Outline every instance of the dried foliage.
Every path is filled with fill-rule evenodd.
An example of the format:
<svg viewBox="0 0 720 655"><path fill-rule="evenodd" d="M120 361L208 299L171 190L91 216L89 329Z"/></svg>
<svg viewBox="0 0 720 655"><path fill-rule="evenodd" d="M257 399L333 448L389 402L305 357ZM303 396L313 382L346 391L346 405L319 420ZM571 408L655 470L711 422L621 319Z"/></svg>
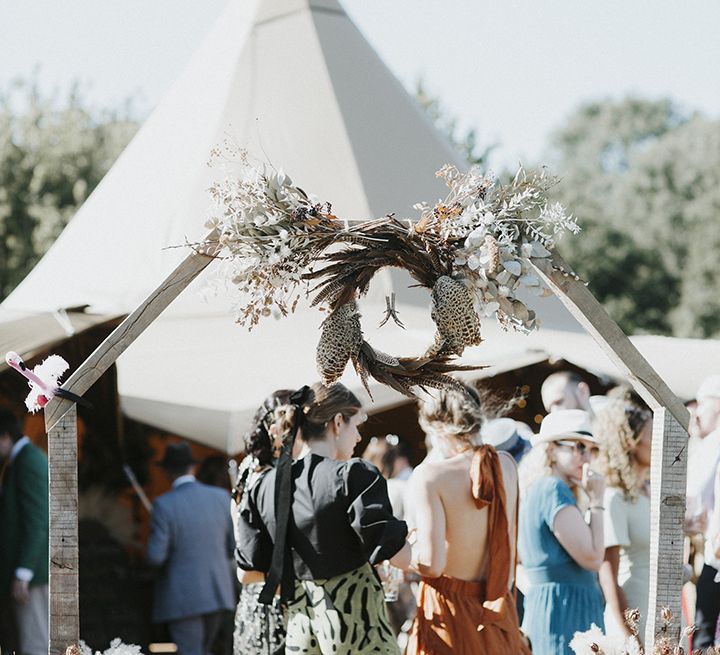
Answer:
<svg viewBox="0 0 720 655"><path fill-rule="evenodd" d="M214 160L230 155L240 159L241 174L216 183L209 189L217 210L206 225L218 232L221 252L231 266L229 277L240 293L236 309L238 322L253 328L263 315L286 315L294 310L302 293L315 295L311 304L328 306L330 313L324 322L317 353L318 369L326 385L339 379L350 360L367 389L369 376L409 396L415 388L461 387L448 373L468 369L457 361L466 347L481 343L480 315L495 315L502 326L528 332L537 326L535 314L516 297L521 286L540 294L546 291L533 271L532 262L547 270L554 242L566 231L577 232L579 228L558 204L548 205L545 192L555 181L540 173L527 173L521 169L508 185L500 185L474 167L465 173L450 165L438 172L450 188L447 198L432 207L425 204L415 205L421 212L420 220L402 222L390 215L350 227L332 214L331 204L319 202L293 183L283 172L251 166L244 152L225 144L213 152ZM431 291L433 305L431 314L437 329L434 341L419 357L397 358L377 351L364 340L355 301L366 293L376 272L385 267L405 268L419 285ZM397 318L389 301L387 317Z"/></svg>
<svg viewBox="0 0 720 655"><path fill-rule="evenodd" d="M641 615L637 609L629 609L625 611L625 623L631 634L627 637L606 635L594 624L586 632L576 632L569 645L576 655L685 655L686 651L681 644L686 639L695 631L695 626L688 626L681 631L674 624L674 618L670 608L664 607L660 609L660 626L651 650L647 650L643 645L638 634L638 627ZM700 649L692 650L692 655L720 655L720 648L712 647L704 650Z"/></svg>

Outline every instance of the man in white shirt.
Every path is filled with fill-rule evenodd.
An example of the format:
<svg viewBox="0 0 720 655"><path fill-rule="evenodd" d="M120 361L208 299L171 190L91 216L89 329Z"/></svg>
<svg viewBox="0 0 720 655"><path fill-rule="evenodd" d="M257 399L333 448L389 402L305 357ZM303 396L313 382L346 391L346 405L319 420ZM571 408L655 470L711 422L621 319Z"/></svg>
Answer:
<svg viewBox="0 0 720 655"><path fill-rule="evenodd" d="M720 563L715 557L713 545L713 535L709 533L709 518L712 514L715 503L715 481L720 463L720 375L712 375L704 380L697 392L697 404L692 413L689 428L690 435L688 468L686 521L688 526L704 533L705 541L704 565L697 583L697 594L695 622L697 630L693 637L693 648L706 648L713 645L717 621L720 614L720 583L715 582Z"/></svg>

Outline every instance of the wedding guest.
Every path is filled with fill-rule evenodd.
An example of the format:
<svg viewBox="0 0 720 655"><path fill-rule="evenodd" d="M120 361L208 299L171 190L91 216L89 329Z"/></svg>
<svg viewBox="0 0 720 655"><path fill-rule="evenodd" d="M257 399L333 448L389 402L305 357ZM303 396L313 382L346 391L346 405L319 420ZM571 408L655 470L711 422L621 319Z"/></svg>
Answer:
<svg viewBox="0 0 720 655"><path fill-rule="evenodd" d="M278 584L288 608L286 651L321 655L325 653L380 653L397 655L399 650L388 620L383 589L371 565L387 560L401 568L407 568L410 558L406 524L392 516L385 480L375 466L358 458L350 459L360 437L358 427L365 419L359 400L343 385L326 386L318 384L295 393L289 404L276 410L278 433L284 436L283 449L278 464L258 481L250 491L238 551L241 569L267 571L265 586L259 597L261 602L271 602ZM293 463L290 454L296 435L304 442L298 460Z"/></svg>
<svg viewBox="0 0 720 655"><path fill-rule="evenodd" d="M697 595L695 621L696 631L693 635L693 648L706 648L713 645L716 624L720 613L720 582L715 581L720 569L720 560L716 557L710 518L719 499L715 496L715 482L720 466L720 374L707 377L701 384L696 395L697 404L691 415L689 430L691 439L688 465L686 517L690 532L701 532L704 536L704 564L696 586Z"/></svg>
<svg viewBox="0 0 720 655"><path fill-rule="evenodd" d="M604 499L605 512L604 533L605 557L598 576L606 602L605 615L606 633L627 637L632 633L625 623L624 614L626 609L638 609L640 613L638 628L639 639L643 640L648 611L650 532L649 472L652 441L652 414L626 396L612 398L596 416L593 422L593 433L600 446L599 468L605 474L607 483Z"/></svg>
<svg viewBox="0 0 720 655"><path fill-rule="evenodd" d="M159 569L152 619L157 623L167 623L171 637L182 655L206 655L217 633L224 612L234 609L235 603L230 564L234 545L232 521L228 512L229 495L227 491L198 482L193 474L196 462L187 443L174 443L167 446L161 465L172 486L171 490L155 499L152 512L151 531L146 553L147 563Z"/></svg>
<svg viewBox="0 0 720 655"><path fill-rule="evenodd" d="M24 655L46 655L48 647L48 560L49 538L48 505L48 464L46 455L23 434L20 421L12 412L2 409L0 413L0 595L9 597L6 605L14 609L19 641L18 652Z"/></svg>
<svg viewBox="0 0 720 655"><path fill-rule="evenodd" d="M390 477L395 480L402 481L408 481L414 470L411 463L412 457L412 450L409 444L396 435L389 435L385 438L391 443L391 447L384 457L386 466L392 469Z"/></svg>
<svg viewBox="0 0 720 655"><path fill-rule="evenodd" d="M235 616L234 647L234 655L280 655L285 652L285 624L279 596L274 597L272 604L259 603L259 598L265 579L264 572L238 568L238 578L242 586ZM288 403L292 390L278 390L269 396L254 414L252 429L244 437L246 455L239 468L237 481L233 490L233 502L231 506L237 548L241 547L243 525L240 514L249 512L249 495L258 481L272 469L280 451L281 443L274 428L276 409Z"/></svg>
<svg viewBox="0 0 720 655"><path fill-rule="evenodd" d="M576 373L572 371L559 371L547 377L541 387L541 396L545 410L550 413L560 409L572 409L590 411L590 390L588 384Z"/></svg>
<svg viewBox="0 0 720 655"><path fill-rule="evenodd" d="M517 475L513 458L481 443L479 435L483 420L481 403L476 391L468 387L465 393L454 391L441 391L431 400L420 405L420 423L427 434L431 434L446 457L441 461L424 463L415 470L410 482L410 492L415 500L417 540L413 549L413 568L422 576L418 596L418 609L407 649L408 655L454 653L461 655L481 653L516 655L530 652L519 630L512 592L514 572L516 532Z"/></svg>
<svg viewBox="0 0 720 655"><path fill-rule="evenodd" d="M410 466L411 452L409 446L396 435L390 433L384 437L372 437L361 458L375 465L386 479L394 516L403 520L405 513L405 495L407 483L414 469Z"/></svg>
<svg viewBox="0 0 720 655"><path fill-rule="evenodd" d="M575 632L590 629L592 622L603 628L603 601L596 575L604 559L603 518L604 477L589 469L590 448L595 445L588 413L582 410L555 410L545 417L531 452L524 459L520 467L521 497L518 549L528 583L525 595L525 612L522 628L529 638L535 655L572 655L569 643ZM576 495L582 489L589 498L589 526L578 508Z"/></svg>
<svg viewBox="0 0 720 655"><path fill-rule="evenodd" d="M392 447L387 437L381 437L373 436L365 449L362 453L361 458L376 466L386 480L390 478L392 474L392 468L384 459L386 455Z"/></svg>

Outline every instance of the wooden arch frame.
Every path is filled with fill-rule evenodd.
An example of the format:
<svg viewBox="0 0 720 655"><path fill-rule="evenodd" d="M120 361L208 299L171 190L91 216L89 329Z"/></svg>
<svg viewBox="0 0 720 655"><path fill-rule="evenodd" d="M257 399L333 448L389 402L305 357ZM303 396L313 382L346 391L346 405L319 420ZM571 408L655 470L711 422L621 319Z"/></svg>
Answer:
<svg viewBox="0 0 720 655"><path fill-rule="evenodd" d="M683 572L683 536L687 467L686 451L689 414L687 410L580 280L565 272L570 270L558 254L554 254L551 260L553 272L549 275L535 269L582 326L596 341L653 411L653 449L651 469L651 511L650 589L645 644L650 650L657 637L664 635L658 608L667 606L676 618L675 634L679 637ZM77 417L75 403L55 397L45 409L45 423L48 436L50 521L50 628L49 655L64 655L66 648L79 642L79 596L77 492ZM84 394L130 345L159 315L212 261L215 249L191 253L107 338L70 377L62 386L78 395ZM206 238L206 242L218 241L212 231Z"/></svg>

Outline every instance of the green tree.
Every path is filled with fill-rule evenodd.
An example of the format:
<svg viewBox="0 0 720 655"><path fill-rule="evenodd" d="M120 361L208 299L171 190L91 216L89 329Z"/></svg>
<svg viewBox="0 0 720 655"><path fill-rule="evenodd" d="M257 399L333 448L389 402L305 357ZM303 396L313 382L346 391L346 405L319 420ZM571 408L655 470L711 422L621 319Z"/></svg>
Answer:
<svg viewBox="0 0 720 655"><path fill-rule="evenodd" d="M35 82L14 82L0 92L0 300L4 299L33 267L57 237L78 208L100 181L137 130L137 123L130 118L131 110L129 103L121 112L95 112L87 107L77 89L72 89L62 101L44 95L39 91Z"/></svg>
<svg viewBox="0 0 720 655"><path fill-rule="evenodd" d="M652 101L630 98L620 101L595 102L580 107L552 137L553 168L562 178L553 195L577 216L584 232L562 243L562 251L616 321L627 331L707 337L720 334L720 276L713 270L720 238L716 236L720 211L720 122L681 114L669 100Z"/></svg>

